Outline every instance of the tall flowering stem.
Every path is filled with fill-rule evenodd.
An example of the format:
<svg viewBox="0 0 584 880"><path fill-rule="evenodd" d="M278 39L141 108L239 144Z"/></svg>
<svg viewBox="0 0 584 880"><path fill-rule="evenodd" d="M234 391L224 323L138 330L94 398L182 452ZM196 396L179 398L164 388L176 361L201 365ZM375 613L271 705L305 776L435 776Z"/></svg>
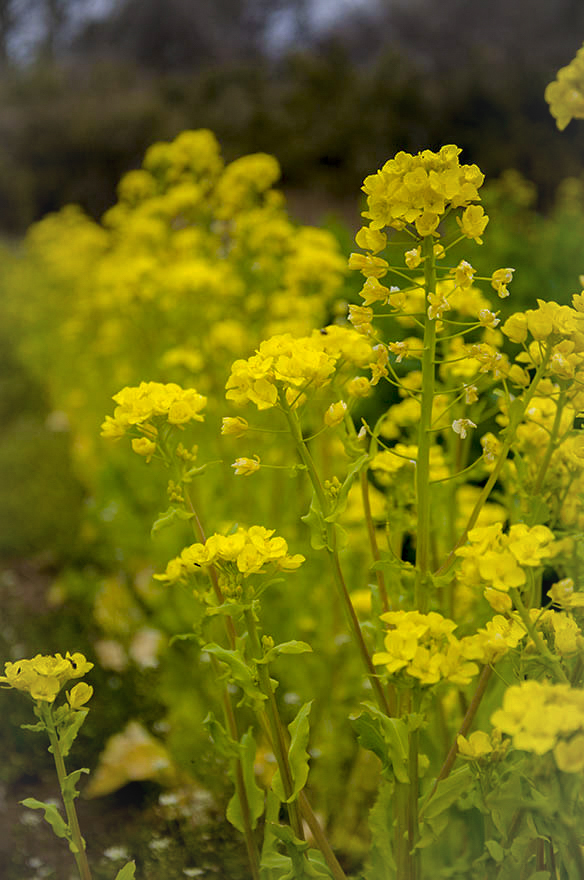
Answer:
<svg viewBox="0 0 584 880"><path fill-rule="evenodd" d="M420 612L425 613L428 606L428 584L427 579L430 569L431 523L430 470L430 457L432 408L434 396L435 372L436 320L430 317L426 306L423 344L421 410L418 440L418 450L416 470L417 520L416 555L415 605ZM427 307L429 296L435 294L436 284L435 262L432 235L424 236L423 244L425 293Z"/></svg>
<svg viewBox="0 0 584 880"><path fill-rule="evenodd" d="M67 783L67 773L53 716L52 704L38 701L39 715L46 729L50 743L58 779L71 837L70 844L78 869L80 880L93 880L86 855L85 842L82 836L74 803L75 794Z"/></svg>
<svg viewBox="0 0 584 880"><path fill-rule="evenodd" d="M358 648L377 702L380 710L389 716L393 715L388 700L377 675L356 614L343 574L339 556L336 531L334 523L326 522L327 534L327 547L332 565L334 580L354 638ZM280 403L286 415L299 457L306 468L323 516L326 518L330 512L328 502L313 459L303 437L297 415L288 405L283 395L280 396Z"/></svg>

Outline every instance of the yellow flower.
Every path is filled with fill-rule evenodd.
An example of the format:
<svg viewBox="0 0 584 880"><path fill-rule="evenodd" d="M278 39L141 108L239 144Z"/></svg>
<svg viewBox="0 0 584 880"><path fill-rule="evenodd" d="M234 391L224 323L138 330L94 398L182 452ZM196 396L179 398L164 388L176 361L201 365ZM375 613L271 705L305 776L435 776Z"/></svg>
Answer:
<svg viewBox="0 0 584 880"><path fill-rule="evenodd" d="M85 682L80 682L71 689L71 691L67 692L67 699L72 709L78 709L86 703L93 696L93 688Z"/></svg>
<svg viewBox="0 0 584 880"><path fill-rule="evenodd" d="M387 235L378 230L367 227L362 227L357 233L355 239L357 245L363 249L371 252L375 254L379 252L385 248L387 243Z"/></svg>
<svg viewBox="0 0 584 880"><path fill-rule="evenodd" d="M465 209L461 218L456 218L463 234L468 237L474 239L477 243L482 244L481 236L489 221L489 217L486 215L482 206L472 205Z"/></svg>
<svg viewBox="0 0 584 880"><path fill-rule="evenodd" d="M138 438L133 438L131 443L133 451L142 456L145 457L147 463L149 463L156 451L156 443L150 440L146 437L142 437Z"/></svg>
<svg viewBox="0 0 584 880"><path fill-rule="evenodd" d="M330 405L326 411L324 417L324 422L327 427L333 427L343 422L347 409L347 404L342 400Z"/></svg>
<svg viewBox="0 0 584 880"><path fill-rule="evenodd" d="M405 252L404 256L406 265L408 268L413 269L417 268L422 262L421 249L421 245L415 248Z"/></svg>
<svg viewBox="0 0 584 880"><path fill-rule="evenodd" d="M475 731L467 738L461 735L457 735L457 741L458 753L464 758L475 760L485 757L493 752L493 747L489 735L482 731Z"/></svg>
<svg viewBox="0 0 584 880"><path fill-rule="evenodd" d="M241 417L223 417L222 422L221 435L230 435L240 438L248 431L249 426L247 420Z"/></svg>
<svg viewBox="0 0 584 880"><path fill-rule="evenodd" d="M28 692L33 699L52 703L64 684L69 680L82 677L94 666L80 653L68 654L63 658L60 653L53 656L36 655L33 659L5 663L5 676L0 676L0 682L4 682L10 687Z"/></svg>
<svg viewBox="0 0 584 880"><path fill-rule="evenodd" d="M259 456L255 455L253 460L245 457L238 458L231 466L235 469L235 475L250 475L256 472L260 469L260 460Z"/></svg>
<svg viewBox="0 0 584 880"><path fill-rule="evenodd" d="M515 269L507 267L508 268L501 268L494 271L491 277L491 285L500 298L506 298L509 294L507 286L512 280Z"/></svg>

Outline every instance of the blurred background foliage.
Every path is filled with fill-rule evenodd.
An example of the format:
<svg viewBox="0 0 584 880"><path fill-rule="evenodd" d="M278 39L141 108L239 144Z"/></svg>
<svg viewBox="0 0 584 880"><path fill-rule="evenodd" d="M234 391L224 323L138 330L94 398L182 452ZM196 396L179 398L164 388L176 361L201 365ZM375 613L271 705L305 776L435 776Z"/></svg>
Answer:
<svg viewBox="0 0 584 880"><path fill-rule="evenodd" d="M548 210L560 179L578 173L584 142L582 130L572 125L560 139L542 97L545 86L578 49L584 33L584 8L578 0L493 0L488 5L459 0L343 0L133 0L0 0L0 229L10 236L19 235L31 222L69 202L78 203L95 218L115 201L115 186L122 173L139 165L147 144L175 137L182 129L208 127L216 133L228 159L259 150L275 154L283 167L283 188L317 191L328 197L355 193L364 176L400 148L411 152L453 141L463 147L465 162L477 162L490 179L508 168L516 168L537 185L538 206Z"/></svg>

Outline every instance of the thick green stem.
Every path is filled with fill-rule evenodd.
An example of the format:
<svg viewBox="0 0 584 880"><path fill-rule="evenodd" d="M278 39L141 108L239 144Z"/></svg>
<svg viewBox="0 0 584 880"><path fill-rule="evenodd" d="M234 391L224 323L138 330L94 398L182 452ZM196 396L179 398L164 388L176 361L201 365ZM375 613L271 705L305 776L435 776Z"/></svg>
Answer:
<svg viewBox="0 0 584 880"><path fill-rule="evenodd" d="M65 781L67 774L52 713L52 706L48 704L42 704L41 708L43 720L48 734L68 823L71 842L74 846L73 852L81 880L91 880L91 873L86 855L85 842L81 834L73 798L68 794Z"/></svg>
<svg viewBox="0 0 584 880"><path fill-rule="evenodd" d="M352 634L357 646L376 700L381 711L389 716L393 714L386 695L377 675L358 620L343 574L338 551L335 523L326 522L327 540L327 549L332 565L334 580L351 629ZM325 519L330 512L330 505L327 499L311 454L303 438L297 416L290 408L282 395L280 401L286 415L299 457L306 468L314 490L322 514Z"/></svg>
<svg viewBox="0 0 584 880"><path fill-rule="evenodd" d="M421 404L416 471L417 520L416 551L415 608L424 614L428 606L428 577L431 567L431 507L430 484L430 458L432 411L434 395L435 373L436 321L428 316L429 295L435 294L436 286L435 266L432 236L425 236L423 244L424 266L424 277L426 300L422 364L422 381Z"/></svg>

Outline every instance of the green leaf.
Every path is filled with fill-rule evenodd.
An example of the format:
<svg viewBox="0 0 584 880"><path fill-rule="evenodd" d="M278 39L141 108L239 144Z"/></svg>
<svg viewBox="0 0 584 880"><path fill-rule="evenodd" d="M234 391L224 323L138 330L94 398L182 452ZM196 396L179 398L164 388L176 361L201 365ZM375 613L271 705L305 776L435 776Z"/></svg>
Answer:
<svg viewBox="0 0 584 880"><path fill-rule="evenodd" d="M260 874L261 880L280 880L288 874L292 868L291 858L278 852L277 847L278 838L273 830L277 823L280 807L280 800L273 791L268 791L266 802L266 818L260 864Z"/></svg>
<svg viewBox="0 0 584 880"><path fill-rule="evenodd" d="M316 550L331 549L328 544L328 538L327 525L320 507L318 499L314 492L308 513L300 518L309 526L311 547Z"/></svg>
<svg viewBox="0 0 584 880"><path fill-rule="evenodd" d="M118 871L114 880L134 880L136 867L134 860L126 864L123 868Z"/></svg>
<svg viewBox="0 0 584 880"><path fill-rule="evenodd" d="M239 757L240 749L239 743L229 735L221 723L217 720L212 712L209 712L202 722L212 740L217 751L223 758L230 759Z"/></svg>
<svg viewBox="0 0 584 880"><path fill-rule="evenodd" d="M81 768L70 773L63 779L62 793L64 801L72 800L79 796L79 792L77 791L76 786L82 774L89 774L90 770L87 768Z"/></svg>
<svg viewBox="0 0 584 880"><path fill-rule="evenodd" d="M33 798L27 798L20 802L24 806L31 809L40 809L44 810L44 816L45 820L52 828L55 835L60 838L70 839L70 830L68 825L63 818L55 804L48 804Z"/></svg>
<svg viewBox="0 0 584 880"><path fill-rule="evenodd" d="M395 787L393 782L383 777L380 782L377 799L369 814L369 827L371 835L371 845L364 875L365 880L395 880L395 863L392 846L394 811L393 796Z"/></svg>
<svg viewBox="0 0 584 880"><path fill-rule="evenodd" d="M465 764L459 769L453 772L445 779L441 780L438 784L436 791L424 812L425 819L435 818L446 810L460 798L462 794L472 787L474 783L474 777L469 765Z"/></svg>
<svg viewBox="0 0 584 880"><path fill-rule="evenodd" d="M346 508L348 499L348 495L355 479L364 467L369 463L370 457L368 453L362 453L350 466L344 481L336 497L333 511L325 519L326 522L335 522L338 517L343 513Z"/></svg>
<svg viewBox="0 0 584 880"><path fill-rule="evenodd" d="M59 739L59 746L63 758L67 757L82 725L88 713L87 708L68 713L67 720L58 731Z"/></svg>
<svg viewBox="0 0 584 880"><path fill-rule="evenodd" d="M151 537L153 537L160 531L175 524L178 521L186 521L191 519L195 515L181 507L171 506L167 510L159 514L151 529Z"/></svg>
<svg viewBox="0 0 584 880"><path fill-rule="evenodd" d="M485 846L491 857L496 863L502 862L505 856L505 851L503 847L495 840L489 840L485 842Z"/></svg>
<svg viewBox="0 0 584 880"><path fill-rule="evenodd" d="M226 649L219 645L211 643L204 646L203 650L211 654L224 663L229 667L230 675L231 680L243 690L245 696L253 706L266 699L265 695L262 693L256 683L254 673L247 663L242 653L237 650Z"/></svg>
<svg viewBox="0 0 584 880"><path fill-rule="evenodd" d="M306 750L309 737L309 722L308 718L312 704L312 700L302 706L295 718L288 727L291 737L291 742L288 754L289 764L293 782L293 791L287 798L279 770L276 771L272 780L272 788L282 802L290 803L294 801L304 786L308 777L310 756Z"/></svg>
<svg viewBox="0 0 584 880"><path fill-rule="evenodd" d="M42 722L38 722L35 724L24 724L20 725L21 729L37 732L46 730L46 725Z"/></svg>
<svg viewBox="0 0 584 880"><path fill-rule="evenodd" d="M256 661L263 664L271 662L277 656L281 654L300 654L309 652L313 652L311 646L305 642L296 640L292 640L280 644L270 649L261 660Z"/></svg>
<svg viewBox="0 0 584 880"><path fill-rule="evenodd" d="M409 783L408 770L408 729L407 720L387 717L375 706L369 703L363 703L366 712L351 720L357 732L358 738L363 747L372 751L379 756L386 770L390 766L397 781L405 784Z"/></svg>
<svg viewBox="0 0 584 880"><path fill-rule="evenodd" d="M252 830L257 826L257 821L264 811L264 791L256 784L254 768L256 756L256 743L250 728L242 737L239 752L244 786L248 804ZM237 789L228 804L226 815L229 822L241 832L245 834L245 828L239 795Z"/></svg>

